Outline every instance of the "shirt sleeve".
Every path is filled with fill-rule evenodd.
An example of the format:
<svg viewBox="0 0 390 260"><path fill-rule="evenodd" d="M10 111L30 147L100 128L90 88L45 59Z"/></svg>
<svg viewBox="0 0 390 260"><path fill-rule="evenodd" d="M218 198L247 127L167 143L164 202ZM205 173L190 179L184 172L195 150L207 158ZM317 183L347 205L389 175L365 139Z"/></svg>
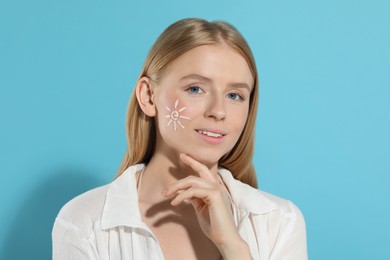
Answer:
<svg viewBox="0 0 390 260"><path fill-rule="evenodd" d="M307 260L308 258L307 254L306 229L304 218L300 211L292 202L288 202L288 204L284 212L280 216L279 231L277 237L270 255L270 260Z"/></svg>
<svg viewBox="0 0 390 260"><path fill-rule="evenodd" d="M90 259L99 259L99 258L89 240L83 236L81 231L78 227L73 224L59 218L57 218L54 224L52 235L52 252L53 260L62 260L75 259L79 260Z"/></svg>

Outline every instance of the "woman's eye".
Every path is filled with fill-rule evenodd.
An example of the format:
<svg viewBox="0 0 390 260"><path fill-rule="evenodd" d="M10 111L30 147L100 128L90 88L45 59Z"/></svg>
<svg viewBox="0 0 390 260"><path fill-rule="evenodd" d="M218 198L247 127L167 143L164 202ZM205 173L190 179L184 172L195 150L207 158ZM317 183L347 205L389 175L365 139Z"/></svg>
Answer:
<svg viewBox="0 0 390 260"><path fill-rule="evenodd" d="M192 86L188 88L188 91L191 93L195 94L199 94L203 93L202 89L200 87L196 86Z"/></svg>
<svg viewBox="0 0 390 260"><path fill-rule="evenodd" d="M229 96L227 97L233 100L239 101L243 101L243 97L241 96L237 93L230 93L226 96Z"/></svg>

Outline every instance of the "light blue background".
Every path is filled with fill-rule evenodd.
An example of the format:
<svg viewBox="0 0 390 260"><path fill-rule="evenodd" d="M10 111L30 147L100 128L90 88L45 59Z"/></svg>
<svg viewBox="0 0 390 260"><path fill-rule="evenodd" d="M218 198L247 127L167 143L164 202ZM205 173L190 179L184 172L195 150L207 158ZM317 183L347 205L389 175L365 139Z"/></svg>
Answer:
<svg viewBox="0 0 390 260"><path fill-rule="evenodd" d="M9 0L0 2L0 134L1 206L0 259L49 259L51 255L51 229L56 214L64 203L81 192L108 182L113 178L125 149L124 119L129 97L148 50L161 31L172 22L185 17L202 17L208 19L223 19L235 25L249 41L257 60L261 83L261 100L258 119L255 163L262 189L293 200L301 209L306 218L310 259L336 260L341 259L390 259L390 187L390 78L390 4L389 0L345 1L284 1L155 1L92 1L88 0L46 1Z"/></svg>

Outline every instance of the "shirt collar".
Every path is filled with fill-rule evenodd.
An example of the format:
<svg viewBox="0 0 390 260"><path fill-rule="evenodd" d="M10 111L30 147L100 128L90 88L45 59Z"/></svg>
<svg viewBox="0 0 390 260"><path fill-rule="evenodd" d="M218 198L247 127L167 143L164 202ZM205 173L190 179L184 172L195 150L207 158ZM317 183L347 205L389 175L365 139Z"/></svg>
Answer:
<svg viewBox="0 0 390 260"><path fill-rule="evenodd" d="M137 187L135 175L136 172L141 170L146 166L143 164L136 164L126 169L119 177L109 184L102 214L101 223L101 228L104 230L120 226L127 226L148 229L146 225L142 220L139 209ZM251 187L248 185L236 180L228 170L223 168L219 168L218 172L229 191L233 202L240 210L244 210L256 214L264 214L274 210L277 206L260 191Z"/></svg>
<svg viewBox="0 0 390 260"><path fill-rule="evenodd" d="M251 213L258 214L264 214L272 211L276 209L277 205L272 201L265 196L265 193L235 179L232 174L229 170L223 168L219 168L218 172L222 179L228 189L231 196L234 204L239 210L243 210Z"/></svg>
<svg viewBox="0 0 390 260"><path fill-rule="evenodd" d="M142 164L136 164L128 168L116 179L109 185L107 192L101 219L101 227L103 230L119 226L126 226L144 228L146 227L142 220L139 209L137 187L136 182L135 173L140 170L146 165Z"/></svg>

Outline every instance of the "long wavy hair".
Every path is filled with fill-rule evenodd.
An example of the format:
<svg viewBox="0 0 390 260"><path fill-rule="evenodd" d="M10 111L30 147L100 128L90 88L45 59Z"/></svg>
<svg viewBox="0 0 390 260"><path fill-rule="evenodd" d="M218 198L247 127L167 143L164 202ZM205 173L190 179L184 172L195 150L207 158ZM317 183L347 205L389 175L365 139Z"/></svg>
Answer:
<svg viewBox="0 0 390 260"><path fill-rule="evenodd" d="M257 188L257 181L254 167L252 161L254 151L255 135L254 130L258 104L258 76L255 61L252 53L246 41L236 28L226 22L218 21L214 21L210 22L202 19L194 18L187 18L176 22L171 25L161 34L152 47L146 59L139 77L140 78L145 76L157 82L161 79L164 71L171 62L188 51L196 47L203 45L214 45L223 43L229 46L245 58L254 79L254 85L250 97L249 111L247 121L240 137L232 150L223 156L219 161L218 165L231 171L235 179L248 184L253 187ZM128 145L122 162L118 170L116 177L120 176L126 168L134 164L143 163L148 163L153 155L156 143L156 127L155 120L145 115L139 106L134 89L128 108L126 120L126 132Z"/></svg>

